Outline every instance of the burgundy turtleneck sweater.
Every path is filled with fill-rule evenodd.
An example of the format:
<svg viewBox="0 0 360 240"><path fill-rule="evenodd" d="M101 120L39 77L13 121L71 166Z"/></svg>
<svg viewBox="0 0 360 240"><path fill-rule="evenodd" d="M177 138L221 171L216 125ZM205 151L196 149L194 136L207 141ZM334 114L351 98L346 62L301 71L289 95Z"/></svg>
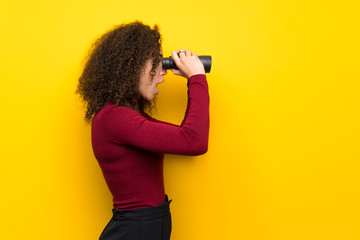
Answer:
<svg viewBox="0 0 360 240"><path fill-rule="evenodd" d="M163 176L163 159L165 153L188 155L199 155L207 152L209 127L209 100L208 87L205 74L192 75L188 80L188 103L184 118L180 126L156 120L147 115L143 116L138 112L125 106L116 106L110 103L100 110L94 117L92 121L92 142L94 154L100 166L106 182L113 196L113 207L118 210L133 209L156 206L165 202L165 196Z"/></svg>

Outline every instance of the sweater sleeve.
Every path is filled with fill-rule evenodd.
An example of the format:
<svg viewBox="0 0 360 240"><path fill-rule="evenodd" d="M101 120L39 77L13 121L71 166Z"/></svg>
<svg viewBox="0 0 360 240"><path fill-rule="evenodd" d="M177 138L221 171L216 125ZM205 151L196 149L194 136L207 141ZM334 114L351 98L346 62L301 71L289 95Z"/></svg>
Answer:
<svg viewBox="0 0 360 240"><path fill-rule="evenodd" d="M117 107L108 112L104 121L103 129L109 140L114 143L134 146L146 150L154 152L187 155L198 155L206 153L208 148L209 122L209 96L206 76L202 74L192 76L188 80L188 104L185 116L180 126L159 121L153 121L143 116L139 113L127 107Z"/></svg>

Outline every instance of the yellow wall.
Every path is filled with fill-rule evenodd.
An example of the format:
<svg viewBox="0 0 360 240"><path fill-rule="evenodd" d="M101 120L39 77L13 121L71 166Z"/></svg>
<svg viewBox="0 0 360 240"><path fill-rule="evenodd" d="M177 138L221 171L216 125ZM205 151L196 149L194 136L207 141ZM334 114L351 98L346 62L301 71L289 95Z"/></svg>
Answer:
<svg viewBox="0 0 360 240"><path fill-rule="evenodd" d="M113 25L139 19L151 25L159 23L163 37L164 54L169 55L174 49L189 48L200 54L211 54L213 58L212 72L208 76L211 98L211 128L208 154L198 157L166 156L165 171L166 191L173 200L171 207L173 219L172 240L231 239L259 240L336 239L360 239L360 185L359 68L359 6L357 1L291 1L287 0L231 1L77 1L71 0L34 1L0 1L0 40L1 162L0 187L1 239L97 239L111 216L112 199L92 151L90 139L90 128L83 120L82 104L74 94L83 59L91 42ZM186 81L169 73L159 90L157 118L175 123L181 123L186 104Z"/></svg>

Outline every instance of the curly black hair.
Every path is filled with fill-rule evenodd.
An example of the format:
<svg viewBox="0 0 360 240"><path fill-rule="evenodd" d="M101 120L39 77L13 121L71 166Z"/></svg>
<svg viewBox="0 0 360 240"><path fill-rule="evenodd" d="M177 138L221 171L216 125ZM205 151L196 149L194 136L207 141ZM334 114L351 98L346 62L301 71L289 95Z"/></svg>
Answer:
<svg viewBox="0 0 360 240"><path fill-rule="evenodd" d="M150 111L153 106L153 101L148 101L142 98L139 93L139 85L140 75L147 60L152 58L152 69L149 74L154 77L156 67L160 64L161 58L159 54L161 47L161 35L159 32L159 28L156 24L153 28L138 21L119 25L114 27L101 36L92 44L85 62L83 71L80 77L76 93L80 95L86 109L85 120L90 123L94 115L104 107L107 103L111 102L118 106L126 106L134 109L138 109L143 114L146 109Z"/></svg>

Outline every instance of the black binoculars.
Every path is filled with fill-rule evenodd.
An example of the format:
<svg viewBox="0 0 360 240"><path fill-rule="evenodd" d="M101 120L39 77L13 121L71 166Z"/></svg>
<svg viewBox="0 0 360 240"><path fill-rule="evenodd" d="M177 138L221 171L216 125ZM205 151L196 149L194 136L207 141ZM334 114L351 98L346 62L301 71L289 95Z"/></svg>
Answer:
<svg viewBox="0 0 360 240"><path fill-rule="evenodd" d="M178 69L178 68L175 63L172 57L171 56L168 58L163 58L162 61L162 65L163 69ZM210 56L199 56L200 61L203 63L205 70L206 73L209 73L211 69L212 59L212 57Z"/></svg>

